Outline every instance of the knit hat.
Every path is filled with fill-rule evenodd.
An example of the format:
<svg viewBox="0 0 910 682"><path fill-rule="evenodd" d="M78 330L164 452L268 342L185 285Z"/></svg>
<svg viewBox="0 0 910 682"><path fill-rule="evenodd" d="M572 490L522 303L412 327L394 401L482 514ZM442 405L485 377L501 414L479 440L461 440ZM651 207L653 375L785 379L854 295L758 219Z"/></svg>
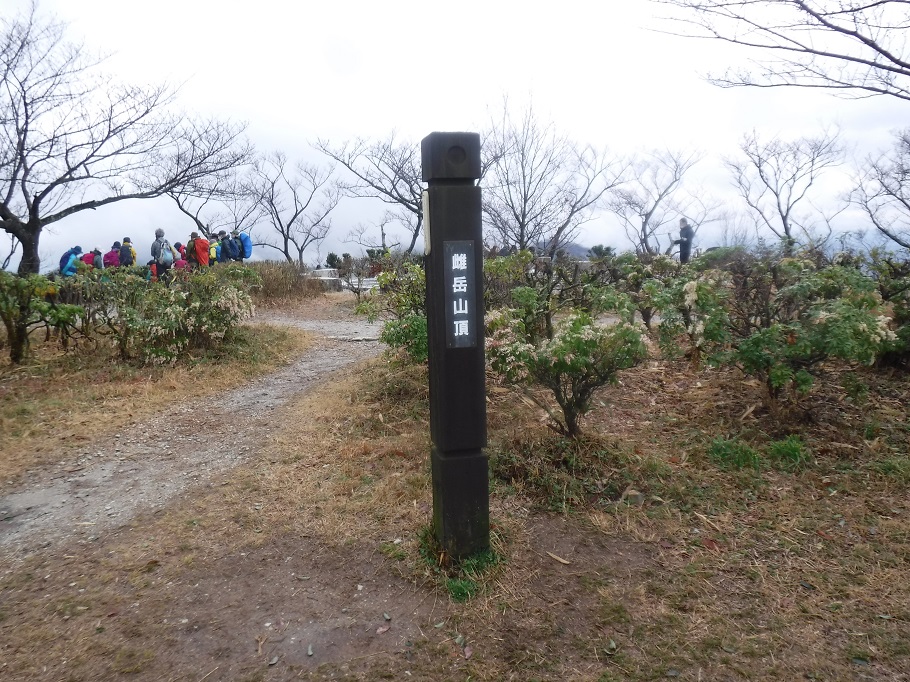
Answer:
<svg viewBox="0 0 910 682"><path fill-rule="evenodd" d="M112 249L118 249L118 251L121 247L121 242L119 241L115 241L113 244Z"/></svg>

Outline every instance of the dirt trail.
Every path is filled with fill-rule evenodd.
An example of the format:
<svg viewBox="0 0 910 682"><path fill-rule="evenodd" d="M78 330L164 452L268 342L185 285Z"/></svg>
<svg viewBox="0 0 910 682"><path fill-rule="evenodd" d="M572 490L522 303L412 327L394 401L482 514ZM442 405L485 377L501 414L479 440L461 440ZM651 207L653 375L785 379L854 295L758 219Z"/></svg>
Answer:
<svg viewBox="0 0 910 682"><path fill-rule="evenodd" d="M289 315L261 315L256 321L295 326L319 335L316 345L287 367L257 379L233 391L191 403L181 403L156 416L129 427L109 438L101 439L48 469L30 473L19 487L0 498L0 553L21 559L58 543L93 541L142 512L162 507L186 489L240 464L255 451L273 410L312 388L338 369L380 353L379 325L353 320L300 319ZM197 434L224 433L227 428L232 435L211 440Z"/></svg>

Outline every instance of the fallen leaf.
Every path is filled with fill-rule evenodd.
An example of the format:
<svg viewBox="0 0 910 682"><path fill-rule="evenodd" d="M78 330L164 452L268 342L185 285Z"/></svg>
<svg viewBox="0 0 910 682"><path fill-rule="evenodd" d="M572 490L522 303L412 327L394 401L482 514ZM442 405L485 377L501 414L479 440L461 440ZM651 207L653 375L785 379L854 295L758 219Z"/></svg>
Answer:
<svg viewBox="0 0 910 682"><path fill-rule="evenodd" d="M275 655L268 663L269 666L274 666L279 661L279 657Z"/></svg>
<svg viewBox="0 0 910 682"><path fill-rule="evenodd" d="M610 639L607 645L603 650L606 655L611 656L615 655L619 648L616 642L612 639Z"/></svg>
<svg viewBox="0 0 910 682"><path fill-rule="evenodd" d="M711 538L702 538L701 542L703 547L711 551L716 552L720 551L721 546L717 541Z"/></svg>
<svg viewBox="0 0 910 682"><path fill-rule="evenodd" d="M376 630L376 634L382 634L386 632L390 629L390 626L381 626Z"/></svg>
<svg viewBox="0 0 910 682"><path fill-rule="evenodd" d="M572 562L562 558L548 551L547 550L546 554L553 559L562 564L566 565L570 565Z"/></svg>
<svg viewBox="0 0 910 682"><path fill-rule="evenodd" d="M311 643L308 647L307 652L307 656L312 657L314 654L313 647Z"/></svg>
<svg viewBox="0 0 910 682"><path fill-rule="evenodd" d="M383 613L383 616L386 621L391 621L392 618L391 617L388 613Z"/></svg>
<svg viewBox="0 0 910 682"><path fill-rule="evenodd" d="M467 645L464 649L464 657L465 659L469 659L472 655L473 651L472 647L468 646Z"/></svg>

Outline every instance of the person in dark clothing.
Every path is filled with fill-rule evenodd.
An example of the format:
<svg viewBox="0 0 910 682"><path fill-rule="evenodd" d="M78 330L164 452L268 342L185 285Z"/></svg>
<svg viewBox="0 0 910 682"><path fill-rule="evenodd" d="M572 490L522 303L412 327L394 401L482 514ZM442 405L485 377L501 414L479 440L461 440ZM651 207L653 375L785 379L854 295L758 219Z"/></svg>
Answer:
<svg viewBox="0 0 910 682"><path fill-rule="evenodd" d="M691 249L694 238L694 229L688 223L687 218L681 218L679 223L680 227L680 238L673 243L680 245L680 263L684 264L689 262L691 255Z"/></svg>
<svg viewBox="0 0 910 682"><path fill-rule="evenodd" d="M219 262L229 262L238 260L239 252L238 245L234 238L227 234L223 229L218 235L220 240L220 251L218 259Z"/></svg>
<svg viewBox="0 0 910 682"><path fill-rule="evenodd" d="M120 248L119 261L120 266L131 266L136 264L135 253L129 237L125 237Z"/></svg>

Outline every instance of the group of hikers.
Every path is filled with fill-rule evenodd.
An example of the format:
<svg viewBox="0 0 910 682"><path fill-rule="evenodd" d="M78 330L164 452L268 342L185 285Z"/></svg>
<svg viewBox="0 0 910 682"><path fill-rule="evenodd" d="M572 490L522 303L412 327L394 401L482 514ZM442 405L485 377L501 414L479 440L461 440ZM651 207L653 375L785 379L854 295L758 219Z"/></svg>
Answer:
<svg viewBox="0 0 910 682"><path fill-rule="evenodd" d="M152 259L147 262L147 277L154 282L171 270L196 269L211 266L219 262L241 262L252 254L252 245L250 235L235 229L229 234L223 229L210 240L196 232L192 232L186 244L178 242L172 245L165 238L163 229L155 229L155 240L151 247ZM80 262L93 269L106 269L138 265L137 254L129 236L121 241L115 241L110 250L103 254L99 246L84 254L80 245L68 250L60 259L60 272L65 277L75 276Z"/></svg>

